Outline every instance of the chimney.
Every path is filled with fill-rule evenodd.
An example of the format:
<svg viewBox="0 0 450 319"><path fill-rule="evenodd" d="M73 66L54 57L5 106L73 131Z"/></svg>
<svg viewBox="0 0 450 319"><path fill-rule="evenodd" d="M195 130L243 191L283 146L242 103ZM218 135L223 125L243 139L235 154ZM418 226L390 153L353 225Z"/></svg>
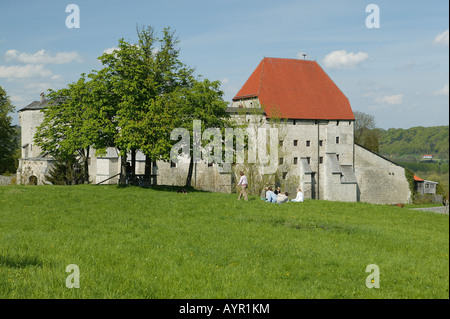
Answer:
<svg viewBox="0 0 450 319"><path fill-rule="evenodd" d="M40 95L40 102L43 103L45 99L45 95L43 91Z"/></svg>

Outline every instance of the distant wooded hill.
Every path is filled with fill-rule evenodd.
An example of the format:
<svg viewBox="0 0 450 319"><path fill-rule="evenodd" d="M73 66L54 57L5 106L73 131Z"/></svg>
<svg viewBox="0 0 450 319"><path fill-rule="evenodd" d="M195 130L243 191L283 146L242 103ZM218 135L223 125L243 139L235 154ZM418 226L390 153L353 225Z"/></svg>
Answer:
<svg viewBox="0 0 450 319"><path fill-rule="evenodd" d="M391 157L396 157L410 155L417 155L418 158L427 154L432 155L442 160L445 159L449 160L449 126L438 126L434 127L414 127L407 129L396 129L392 128L387 130L377 129L379 133L379 153Z"/></svg>

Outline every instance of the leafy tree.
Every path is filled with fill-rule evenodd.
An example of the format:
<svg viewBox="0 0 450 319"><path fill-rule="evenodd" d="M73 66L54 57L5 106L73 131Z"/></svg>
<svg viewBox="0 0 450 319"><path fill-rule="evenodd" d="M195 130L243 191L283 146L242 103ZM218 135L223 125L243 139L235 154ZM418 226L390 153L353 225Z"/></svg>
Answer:
<svg viewBox="0 0 450 319"><path fill-rule="evenodd" d="M15 160L16 156L17 144L16 134L14 128L11 124L12 118L8 114L14 111L14 107L11 103L9 98L3 88L0 85L0 173L8 172L10 173L15 172L17 166Z"/></svg>
<svg viewBox="0 0 450 319"><path fill-rule="evenodd" d="M105 65L103 69L90 75L94 86L92 102L100 115L99 122L108 128L106 133L107 139L103 139L103 146L112 146L116 147L124 159L127 152L131 150L132 158L132 176L135 171L135 163L134 156L137 150L142 150L149 160L168 159L173 143L170 139L170 133L177 124L176 111L171 93L180 88L189 86L192 81L192 71L179 61L179 51L176 47L178 42L169 28L163 29L163 38L157 38L152 27L138 29L138 36L139 40L137 44L127 42L123 39L119 40L119 49L109 54L105 53L98 59ZM100 131L104 128L97 126Z"/></svg>
<svg viewBox="0 0 450 319"><path fill-rule="evenodd" d="M201 133L203 134L204 130L210 128L217 128L221 130L222 136L226 127L234 127L229 118L229 114L226 112L227 104L223 99L223 91L220 90L220 82L216 81L212 82L207 79L203 80L192 80L192 85L188 87L182 87L178 90L174 91L172 95L174 104L172 105L176 113L176 127L184 128L188 130L191 135L190 139L191 143L190 147L191 151L190 163L186 183L187 187L191 186L194 162L193 149L193 120L201 120Z"/></svg>
<svg viewBox="0 0 450 319"><path fill-rule="evenodd" d="M89 85L83 75L78 81L70 84L66 87L57 91L49 90L48 98L51 100L48 107L43 109L44 115L44 120L37 129L34 137L35 143L40 146L43 151L48 153L63 162L70 162L75 157L81 157L84 169L84 174L83 178L85 183L89 182L88 160L90 151L90 147L93 143L93 139L92 130L90 126L92 112L86 102L90 92Z"/></svg>
<svg viewBox="0 0 450 319"><path fill-rule="evenodd" d="M392 128L380 134L380 152L383 154L395 154L396 156L411 155L418 157L422 155L429 154L435 155L441 159L449 159L449 126L438 126L436 127L414 127L407 129L398 129Z"/></svg>
<svg viewBox="0 0 450 319"><path fill-rule="evenodd" d="M367 114L359 111L354 111L355 121L355 132L354 139L356 143L368 149L378 153L379 151L379 132L376 128L374 115Z"/></svg>

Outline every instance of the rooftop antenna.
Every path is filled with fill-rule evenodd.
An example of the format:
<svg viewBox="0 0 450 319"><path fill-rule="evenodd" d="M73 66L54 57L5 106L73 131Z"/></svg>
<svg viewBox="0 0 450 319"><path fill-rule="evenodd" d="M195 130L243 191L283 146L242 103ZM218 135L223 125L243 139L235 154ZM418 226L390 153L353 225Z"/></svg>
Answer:
<svg viewBox="0 0 450 319"><path fill-rule="evenodd" d="M305 61L307 54L306 53L302 53L302 55L304 58Z"/></svg>

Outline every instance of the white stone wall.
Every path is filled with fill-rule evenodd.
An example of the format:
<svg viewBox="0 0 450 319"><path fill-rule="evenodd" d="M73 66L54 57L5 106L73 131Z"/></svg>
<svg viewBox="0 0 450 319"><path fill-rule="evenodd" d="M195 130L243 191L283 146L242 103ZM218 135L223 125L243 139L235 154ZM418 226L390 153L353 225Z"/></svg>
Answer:
<svg viewBox="0 0 450 319"><path fill-rule="evenodd" d="M282 178L294 180L297 184L283 190L295 194L295 188L300 187L306 198L311 198L341 201L359 201L383 204L407 203L411 196L403 168L353 143L354 121L318 120L296 120L288 119L285 125L279 124L279 138L283 143L279 148L278 161L282 158L283 164L277 163ZM17 177L17 182L27 184L32 176L36 176L39 185L45 183L45 176L53 163L51 158L37 158L41 153L40 148L34 145L33 138L37 127L43 120L43 115L39 110L33 111L20 111L20 124L22 128L22 145L29 144L22 151ZM202 190L231 193L235 187L231 173L220 173L216 165L209 166L204 162L195 164L192 179L192 186ZM120 172L120 157L115 149L109 148L106 155L101 157L95 156L95 150L90 149L89 167L90 181L94 183L101 182ZM157 161L157 185L166 185L185 186L189 163L179 163L173 168L169 162ZM234 115L238 119L252 125L269 127L264 116L256 114ZM136 174L145 174L145 156L139 151L136 158ZM259 104L257 99L248 99L243 102L244 107L255 107ZM343 167L355 178L356 183L345 181ZM106 182L108 184L118 184L118 176ZM237 107L240 102L234 102L232 106ZM128 155L128 162L132 158Z"/></svg>
<svg viewBox="0 0 450 319"><path fill-rule="evenodd" d="M21 128L21 146L28 144L28 146L24 148L22 146L22 158L33 158L37 157L41 154L42 150L38 146L33 143L34 135L38 126L43 122L44 116L39 110L27 110L19 113L19 121Z"/></svg>
<svg viewBox="0 0 450 319"><path fill-rule="evenodd" d="M53 160L50 158L30 158L26 159L19 159L19 165L17 173L17 184L30 184L33 178L35 177L37 181L37 185L41 185L46 184L46 175L48 175L49 171L52 167Z"/></svg>
<svg viewBox="0 0 450 319"><path fill-rule="evenodd" d="M391 162L372 152L360 146L355 144L355 173L358 184L358 198L360 201L378 204L387 204L408 203L411 198L411 194L408 181L406 180L404 168Z"/></svg>

